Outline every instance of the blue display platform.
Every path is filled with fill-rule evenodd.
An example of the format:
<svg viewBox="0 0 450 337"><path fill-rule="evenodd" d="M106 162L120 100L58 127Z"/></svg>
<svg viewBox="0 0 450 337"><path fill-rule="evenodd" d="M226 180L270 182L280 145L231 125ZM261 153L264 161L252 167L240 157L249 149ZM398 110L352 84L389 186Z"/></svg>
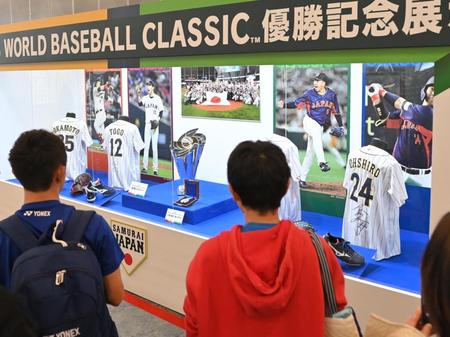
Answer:
<svg viewBox="0 0 450 337"><path fill-rule="evenodd" d="M200 199L189 207L183 207L175 206L174 203L181 197L176 194L177 187L182 183L179 180L174 182L168 182L152 186L147 189L145 197L141 197L124 193L122 195L122 206L144 212L161 217L165 217L167 209L175 209L185 212L185 214L183 222L189 224L197 224L208 220L233 210L237 209L237 205L233 200L227 185L219 184L206 181L199 181Z"/></svg>
<svg viewBox="0 0 450 337"><path fill-rule="evenodd" d="M401 230L401 255L377 262L363 252L359 246L354 249L365 256L367 265L362 270L349 267L343 265L343 270L346 275L352 277L420 295L420 261L428 240L428 234L407 230ZM240 210L236 209L205 221L193 225L185 223L180 225L167 222L164 217L153 215L139 210L123 207L119 193L102 206L104 209L117 212L159 225L177 231L207 239L215 236L225 230L229 230L234 224L244 224L244 217ZM342 218L302 211L303 220L311 223L321 236L328 232L341 237ZM65 197L88 204L85 200L74 198L70 194ZM106 185L106 175L97 174ZM20 184L15 180L11 180L14 184ZM152 182L143 181L151 184Z"/></svg>

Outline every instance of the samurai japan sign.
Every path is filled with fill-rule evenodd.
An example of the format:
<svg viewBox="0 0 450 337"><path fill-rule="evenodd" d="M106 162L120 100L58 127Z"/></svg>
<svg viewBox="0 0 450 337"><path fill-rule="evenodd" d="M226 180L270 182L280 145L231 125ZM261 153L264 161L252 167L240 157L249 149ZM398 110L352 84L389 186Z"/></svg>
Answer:
<svg viewBox="0 0 450 337"><path fill-rule="evenodd" d="M126 58L261 52L382 48L448 46L450 33L450 15L449 0L429 0L425 1L411 0L315 1L290 0L262 1L244 3L130 17L112 18L107 20L9 33L0 34L0 63L8 63Z"/></svg>
<svg viewBox="0 0 450 337"><path fill-rule="evenodd" d="M125 256L122 265L129 276L144 262L147 257L148 247L147 229L134 226L121 222L115 220L111 220L111 228Z"/></svg>

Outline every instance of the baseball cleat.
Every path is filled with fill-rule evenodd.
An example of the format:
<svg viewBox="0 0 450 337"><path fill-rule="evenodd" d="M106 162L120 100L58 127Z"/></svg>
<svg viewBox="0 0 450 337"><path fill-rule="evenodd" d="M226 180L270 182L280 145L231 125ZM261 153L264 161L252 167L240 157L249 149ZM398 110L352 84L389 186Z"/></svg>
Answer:
<svg viewBox="0 0 450 337"><path fill-rule="evenodd" d="M93 203L96 199L96 195L97 191L93 188L92 182L88 182L90 183L88 185L84 187L85 192L87 201L91 203Z"/></svg>
<svg viewBox="0 0 450 337"><path fill-rule="evenodd" d="M363 256L354 251L349 242L344 240L343 238L333 236L329 233L323 236L325 240L329 245L333 251L337 258L344 262L348 265L353 266L360 266L364 264L365 260Z"/></svg>
<svg viewBox="0 0 450 337"><path fill-rule="evenodd" d="M299 187L302 188L308 188L308 183L307 185L306 181L300 180L299 183Z"/></svg>
<svg viewBox="0 0 450 337"><path fill-rule="evenodd" d="M156 170L155 170L152 172L154 173L152 174L157 176L158 175L158 171Z"/></svg>
<svg viewBox="0 0 450 337"><path fill-rule="evenodd" d="M326 163L328 162L323 162L319 163L319 166L322 172L325 172L330 171L330 168L328 164Z"/></svg>

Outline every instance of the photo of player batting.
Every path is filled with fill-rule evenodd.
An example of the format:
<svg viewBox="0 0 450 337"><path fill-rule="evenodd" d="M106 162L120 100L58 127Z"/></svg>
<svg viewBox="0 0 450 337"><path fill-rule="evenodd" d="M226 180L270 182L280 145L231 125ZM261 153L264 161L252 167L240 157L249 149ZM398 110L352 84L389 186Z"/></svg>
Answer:
<svg viewBox="0 0 450 337"><path fill-rule="evenodd" d="M172 101L171 82L171 73L170 69L162 68L147 68L143 69L129 69L128 74L129 104L129 111L130 121L138 126L145 144L142 156L142 174L166 179L172 179L172 162L169 148L171 136Z"/></svg>
<svg viewBox="0 0 450 337"><path fill-rule="evenodd" d="M104 136L105 127L114 122L122 115L121 78L120 70L111 70L105 71L101 70L95 71L85 71L86 85L86 112L87 124L92 138L95 144L102 144Z"/></svg>
<svg viewBox="0 0 450 337"><path fill-rule="evenodd" d="M365 143L367 144L374 136L385 140L388 145L388 150L400 164L407 184L431 188L433 116L434 82L434 63L409 63L407 64L371 64L365 65L364 70L367 96L365 110Z"/></svg>
<svg viewBox="0 0 450 337"><path fill-rule="evenodd" d="M341 185L345 170L347 152L346 127L348 112L348 92L349 66L300 66L275 66L276 94L276 128L285 129L289 138L297 145L302 165L300 180L300 188L340 196L345 196L345 192Z"/></svg>
<svg viewBox="0 0 450 337"><path fill-rule="evenodd" d="M216 118L234 119L256 121L260 121L260 81L259 66L217 66L214 67L182 68L182 116Z"/></svg>

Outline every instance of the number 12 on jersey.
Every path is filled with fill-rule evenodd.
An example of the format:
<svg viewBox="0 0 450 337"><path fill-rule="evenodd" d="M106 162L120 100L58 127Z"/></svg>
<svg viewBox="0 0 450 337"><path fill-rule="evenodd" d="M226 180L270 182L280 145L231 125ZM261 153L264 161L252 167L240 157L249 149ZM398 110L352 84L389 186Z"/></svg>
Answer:
<svg viewBox="0 0 450 337"><path fill-rule="evenodd" d="M111 138L110 140L110 144L111 156L114 157L122 157L121 149L122 145L122 139L118 138L115 139Z"/></svg>
<svg viewBox="0 0 450 337"><path fill-rule="evenodd" d="M360 197L364 199L365 199L364 204L365 206L370 207L370 201L374 198L372 193L372 178L366 178L365 182L363 183L361 187L360 186L360 180L361 180L358 174L354 172L351 176L351 180L354 181L355 179L355 183L350 197L352 201L359 202L358 198Z"/></svg>

